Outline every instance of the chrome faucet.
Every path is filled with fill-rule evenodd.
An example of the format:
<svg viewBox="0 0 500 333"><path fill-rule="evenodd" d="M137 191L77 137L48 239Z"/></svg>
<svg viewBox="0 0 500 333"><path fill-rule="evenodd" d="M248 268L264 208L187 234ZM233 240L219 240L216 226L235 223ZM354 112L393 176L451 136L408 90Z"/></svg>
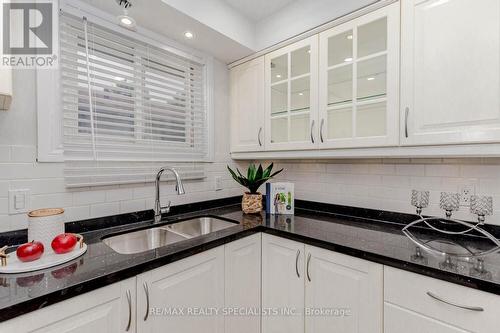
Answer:
<svg viewBox="0 0 500 333"><path fill-rule="evenodd" d="M176 182L176 190L178 195L185 194L184 188L180 177L178 173L174 168L168 167L162 167L158 172L156 176L155 187L156 191L155 196L154 219L155 224L161 220L163 214L169 213L171 205L171 201L170 200L167 206L162 207L160 201L160 180L162 175L165 170L170 171L174 174Z"/></svg>

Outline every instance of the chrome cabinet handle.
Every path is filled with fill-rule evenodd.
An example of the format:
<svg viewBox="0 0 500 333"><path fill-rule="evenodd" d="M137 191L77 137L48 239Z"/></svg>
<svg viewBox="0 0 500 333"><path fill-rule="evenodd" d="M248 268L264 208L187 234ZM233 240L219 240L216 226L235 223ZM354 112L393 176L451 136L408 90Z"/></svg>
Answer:
<svg viewBox="0 0 500 333"><path fill-rule="evenodd" d="M459 308L472 311L480 312L484 311L484 308L480 307L472 306L461 305L450 301L448 301L428 291L427 294L427 295L436 300L449 305Z"/></svg>
<svg viewBox="0 0 500 333"><path fill-rule="evenodd" d="M300 254L300 250L297 250L296 259L296 273L298 278L300 278L300 275L298 267L298 263Z"/></svg>
<svg viewBox="0 0 500 333"><path fill-rule="evenodd" d="M315 142L313 132L315 122L316 121L312 120L311 125L311 135L310 133L311 138L311 142L314 144Z"/></svg>
<svg viewBox="0 0 500 333"><path fill-rule="evenodd" d="M309 253L307 258L306 271L307 278L310 283L311 281L311 279L309 271L311 257L311 253Z"/></svg>
<svg viewBox="0 0 500 333"><path fill-rule="evenodd" d="M262 147L261 137L262 127L260 127L258 133L258 142L260 147Z"/></svg>
<svg viewBox="0 0 500 333"><path fill-rule="evenodd" d="M408 138L408 121L409 111L409 107L406 107L405 110L405 137Z"/></svg>
<svg viewBox="0 0 500 333"><path fill-rule="evenodd" d="M130 290L127 290L126 294L128 305L129 310L128 315L128 322L125 331L127 332L130 330L132 318L132 307L131 298L131 294Z"/></svg>
<svg viewBox="0 0 500 333"><path fill-rule="evenodd" d="M143 285L144 290L146 297L146 312L143 319L145 322L148 318L149 314L149 290L148 286L146 282L144 282Z"/></svg>
<svg viewBox="0 0 500 333"><path fill-rule="evenodd" d="M322 144L324 141L323 137L323 133L324 119L321 119L320 128L320 140Z"/></svg>

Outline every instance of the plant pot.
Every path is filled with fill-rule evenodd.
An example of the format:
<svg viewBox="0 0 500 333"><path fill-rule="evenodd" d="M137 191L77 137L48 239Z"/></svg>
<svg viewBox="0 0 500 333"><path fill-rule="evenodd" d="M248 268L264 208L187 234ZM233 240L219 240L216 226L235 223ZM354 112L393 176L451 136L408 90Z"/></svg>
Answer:
<svg viewBox="0 0 500 333"><path fill-rule="evenodd" d="M242 209L244 213L249 214L254 214L259 213L261 212L263 207L262 200L262 195L261 193L251 194L247 192L243 194L242 205Z"/></svg>

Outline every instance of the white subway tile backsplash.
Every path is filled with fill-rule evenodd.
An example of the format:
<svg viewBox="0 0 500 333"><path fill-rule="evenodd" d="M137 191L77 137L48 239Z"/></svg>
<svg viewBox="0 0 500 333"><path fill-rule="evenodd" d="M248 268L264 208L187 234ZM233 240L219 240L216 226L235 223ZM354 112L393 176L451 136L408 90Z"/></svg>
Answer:
<svg viewBox="0 0 500 333"><path fill-rule="evenodd" d="M9 182L7 181L0 181L0 198L3 197L7 197L8 195L9 186Z"/></svg>
<svg viewBox="0 0 500 333"><path fill-rule="evenodd" d="M460 167L457 165L448 165L438 164L436 165L432 164L428 164L430 165L425 165L425 175L427 176L448 177L458 177L460 173Z"/></svg>
<svg viewBox="0 0 500 333"><path fill-rule="evenodd" d="M74 205L85 205L103 203L106 201L106 191L104 190L91 190L89 191L81 192L77 192L73 193L73 197Z"/></svg>
<svg viewBox="0 0 500 333"><path fill-rule="evenodd" d="M49 194L31 195L31 207L28 209L32 210L35 209L60 207L61 208L68 207L73 205L73 198L71 194L65 193L52 193L54 194Z"/></svg>
<svg viewBox="0 0 500 333"><path fill-rule="evenodd" d="M76 207L66 207L65 210L65 215L66 221L75 221L89 219L90 217L90 206L78 206Z"/></svg>
<svg viewBox="0 0 500 333"><path fill-rule="evenodd" d="M8 203L8 198L0 198L0 215L4 214L8 214L9 210Z"/></svg>
<svg viewBox="0 0 500 333"><path fill-rule="evenodd" d="M395 166L396 173L397 175L410 176L424 176L425 174L425 166L423 165L403 164L400 164Z"/></svg>
<svg viewBox="0 0 500 333"><path fill-rule="evenodd" d="M0 163L3 162L10 162L11 160L11 155L10 147L8 146L0 146Z"/></svg>
<svg viewBox="0 0 500 333"><path fill-rule="evenodd" d="M36 150L34 146L11 146L11 162L22 162L31 163L35 162L36 156Z"/></svg>
<svg viewBox="0 0 500 333"><path fill-rule="evenodd" d="M90 217L92 218L106 216L115 215L120 213L120 203L118 202L113 202L111 203L104 203L92 205L90 207Z"/></svg>
<svg viewBox="0 0 500 333"><path fill-rule="evenodd" d="M469 177L490 178L500 178L500 165L461 165L461 177Z"/></svg>
<svg viewBox="0 0 500 333"><path fill-rule="evenodd" d="M108 190L105 193L105 201L108 202L131 200L133 199L133 190L134 189L122 187L124 188L119 188Z"/></svg>
<svg viewBox="0 0 500 333"><path fill-rule="evenodd" d="M120 202L120 213L124 213L131 212L146 210L146 200L142 199L143 200L136 200L124 201ZM148 209L152 209L152 207L148 207Z"/></svg>

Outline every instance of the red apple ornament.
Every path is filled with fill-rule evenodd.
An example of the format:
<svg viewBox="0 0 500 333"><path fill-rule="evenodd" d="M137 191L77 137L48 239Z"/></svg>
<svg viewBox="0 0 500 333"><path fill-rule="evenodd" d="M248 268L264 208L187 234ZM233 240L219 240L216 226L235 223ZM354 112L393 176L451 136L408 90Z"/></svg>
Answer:
<svg viewBox="0 0 500 333"><path fill-rule="evenodd" d="M17 248L16 253L17 256L20 261L24 262L28 262L33 261L39 259L42 255L44 251L44 247L42 243L37 241L33 241L28 243L23 244Z"/></svg>
<svg viewBox="0 0 500 333"><path fill-rule="evenodd" d="M71 233L64 233L58 235L52 240L51 245L52 248L56 254L62 254L67 253L72 251L76 245L78 241L78 239L76 235Z"/></svg>

